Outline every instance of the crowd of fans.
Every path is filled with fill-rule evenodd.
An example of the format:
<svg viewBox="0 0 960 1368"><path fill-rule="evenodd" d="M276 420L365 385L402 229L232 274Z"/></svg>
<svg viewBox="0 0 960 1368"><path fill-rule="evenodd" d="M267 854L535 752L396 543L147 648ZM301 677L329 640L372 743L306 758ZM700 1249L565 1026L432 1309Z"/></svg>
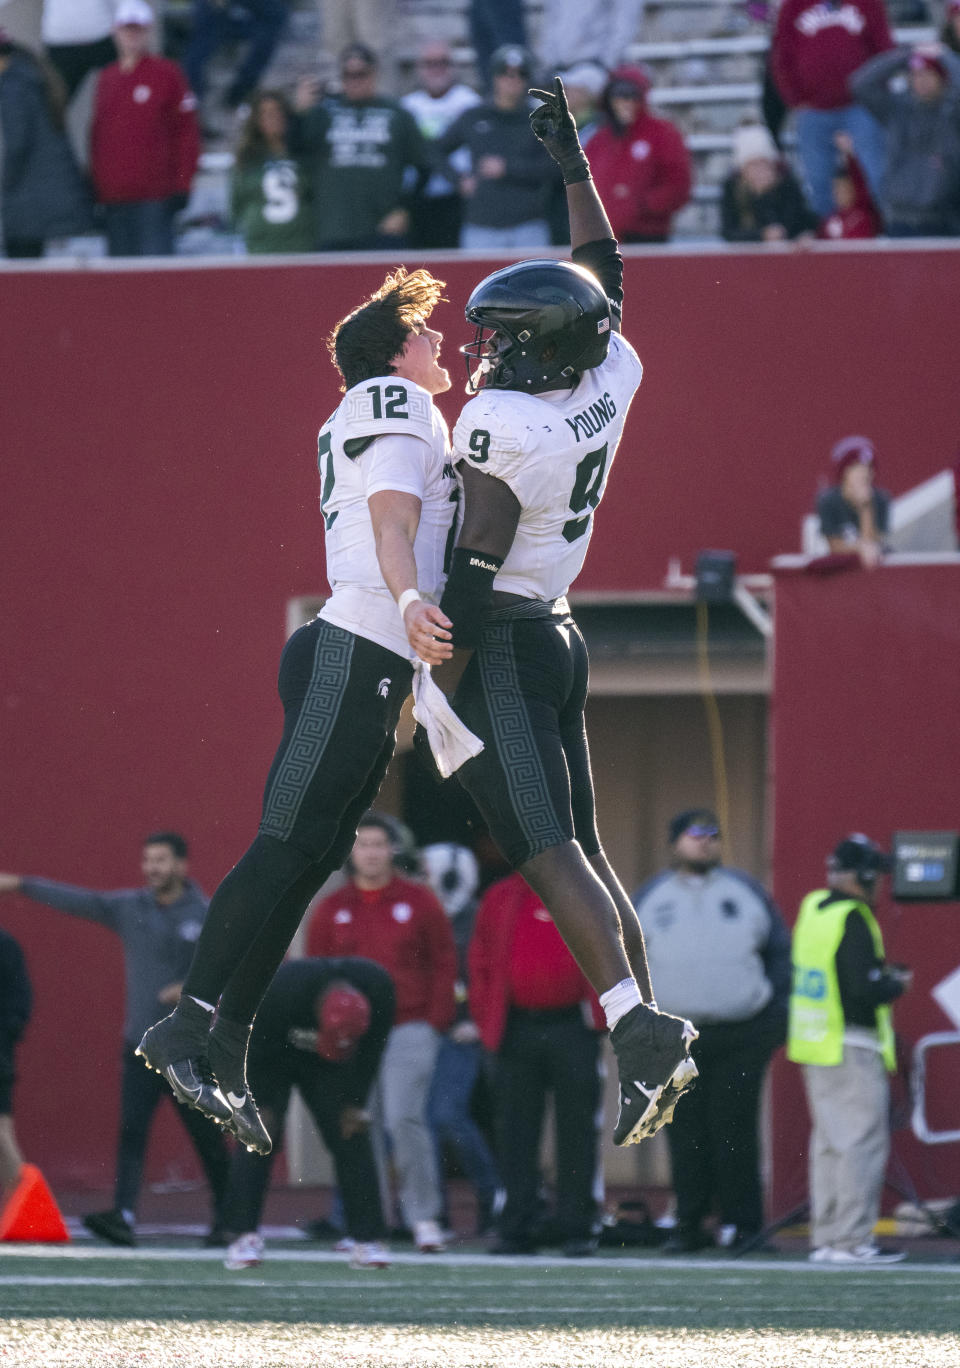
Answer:
<svg viewBox="0 0 960 1368"><path fill-rule="evenodd" d="M664 243L692 193L693 162L681 130L650 108L651 73L626 57L643 35L642 4L634 0L599 6L544 0L536 48L529 45L523 5L472 2L468 8L474 63L461 71L447 42L432 39L420 47L410 91L386 41L389 25L382 0L322 6L323 35L330 66L283 88L263 82L289 18L290 0L192 0L188 27L175 41L147 0L44 0L41 53L35 53L0 28L0 132L3 148L0 193L4 253L9 257L42 256L48 242L99 229L112 256L171 254L204 143L220 146L227 128L233 156L229 215L238 250L256 253L455 247L536 247L565 242L562 183L528 126L529 87L562 73L596 183L621 242ZM960 0L949 0L938 42L896 46L883 0L852 0L841 6L783 0L772 29L762 122L744 124L732 132L730 172L721 189L720 233L729 242L957 235L960 222ZM90 117L79 141L65 132L65 113L92 71L97 76ZM209 64L227 44L234 64L225 88L213 92Z"/></svg>

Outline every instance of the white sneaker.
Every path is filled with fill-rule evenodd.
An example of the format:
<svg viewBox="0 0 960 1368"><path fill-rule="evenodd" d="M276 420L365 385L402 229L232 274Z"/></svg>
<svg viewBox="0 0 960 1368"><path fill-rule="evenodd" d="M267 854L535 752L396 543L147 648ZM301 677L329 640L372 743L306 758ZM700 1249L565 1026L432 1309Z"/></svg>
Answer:
<svg viewBox="0 0 960 1368"><path fill-rule="evenodd" d="M813 1251L810 1256L811 1261L845 1265L875 1266L896 1263L906 1259L906 1250L886 1249L871 1243L866 1243L850 1249L845 1249L827 1246Z"/></svg>
<svg viewBox="0 0 960 1368"><path fill-rule="evenodd" d="M445 1252L446 1247L444 1235L436 1221L429 1220L414 1222L413 1232L415 1244L420 1252Z"/></svg>
<svg viewBox="0 0 960 1368"><path fill-rule="evenodd" d="M344 1236L339 1239L334 1246L334 1252L339 1253L352 1253L356 1245L356 1241L352 1237Z"/></svg>
<svg viewBox="0 0 960 1368"><path fill-rule="evenodd" d="M258 1266L263 1262L264 1250L264 1240L258 1233L249 1233L241 1236L227 1247L223 1265L229 1270L238 1270Z"/></svg>
<svg viewBox="0 0 960 1368"><path fill-rule="evenodd" d="M386 1246L379 1242L355 1242L351 1251L350 1266L357 1269L378 1268L385 1268L392 1265L392 1257Z"/></svg>

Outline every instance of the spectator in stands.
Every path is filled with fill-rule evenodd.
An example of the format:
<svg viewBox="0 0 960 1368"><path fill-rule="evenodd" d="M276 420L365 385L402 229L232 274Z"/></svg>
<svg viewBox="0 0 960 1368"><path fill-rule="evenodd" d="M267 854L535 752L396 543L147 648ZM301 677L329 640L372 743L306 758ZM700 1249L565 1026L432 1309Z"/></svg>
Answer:
<svg viewBox="0 0 960 1368"><path fill-rule="evenodd" d="M116 51L112 37L114 6L111 0L44 0L41 24L41 37L47 56L64 83L68 103L73 98L89 72L99 70L115 59Z"/></svg>
<svg viewBox="0 0 960 1368"><path fill-rule="evenodd" d="M622 66L614 70L601 100L605 121L588 141L585 148L596 187L606 208L615 236L623 243L665 243L670 237L672 216L689 201L691 190L691 160L681 133L673 124L650 113L647 101L651 78L642 67Z"/></svg>
<svg viewBox="0 0 960 1368"><path fill-rule="evenodd" d="M59 78L27 49L14 43L4 30L0 29L0 140L3 152L0 167L0 201L4 254L10 258L40 258L49 239L84 232L91 226L89 199L63 127L63 101Z"/></svg>
<svg viewBox="0 0 960 1368"><path fill-rule="evenodd" d="M492 57L501 48L507 46L524 48L527 44L527 36L524 5L516 0L469 0L469 28L481 87L485 92L491 89L493 72Z"/></svg>
<svg viewBox="0 0 960 1368"><path fill-rule="evenodd" d="M443 1173L443 1147L449 1146L460 1168L473 1186L477 1203L477 1232L483 1234L490 1230L499 1183L496 1165L484 1135L474 1118L471 1109L475 1086L480 1075L483 1054L478 1029L472 1017L469 996L468 952L476 916L476 893L480 870L473 852L463 845L445 842L427 845L421 853L422 868L428 883L449 916L457 952L459 976L456 985L456 1020L441 1041L428 1102L428 1118L440 1148L440 1168Z"/></svg>
<svg viewBox="0 0 960 1368"><path fill-rule="evenodd" d="M716 1242L734 1252L756 1242L763 1227L758 1128L761 1089L770 1059L786 1038L786 1014L790 983L790 938L779 912L765 890L749 876L722 863L721 834L713 812L698 807L678 813L669 825L670 867L640 887L633 900L643 931L660 1009L689 1017L700 1033L690 1050L700 1072L697 1087L680 1101L668 1131L678 1224L665 1249L686 1254L716 1243L703 1224L713 1211L720 1218Z"/></svg>
<svg viewBox="0 0 960 1368"><path fill-rule="evenodd" d="M15 938L0 929L0 1210L16 1187L23 1163L14 1128L12 1094L15 1081L15 1050L28 1024L32 1005L32 990L22 950Z"/></svg>
<svg viewBox="0 0 960 1368"><path fill-rule="evenodd" d="M360 820L350 862L350 878L341 888L319 902L308 925L307 951L310 956L364 956L383 966L393 979L396 992L396 1015L383 1058L378 1083L383 1123L393 1147L393 1159L403 1214L421 1252L443 1250L445 1239L437 1221L443 1205L435 1149L425 1112L442 1034L450 1027L455 1011L456 950L445 911L424 883L396 877L394 866L394 828L389 819L370 811Z"/></svg>
<svg viewBox="0 0 960 1368"><path fill-rule="evenodd" d="M231 217L249 253L309 252L312 248L314 237L314 216L311 185L306 165L290 151L291 110L285 96L279 91L256 92L241 134L231 185Z"/></svg>
<svg viewBox="0 0 960 1368"><path fill-rule="evenodd" d="M874 485L876 455L873 443L866 437L854 435L838 441L830 454L834 484L819 496L817 506L821 532L827 541L830 553L857 553L864 568L872 568L880 562L884 548L884 540L889 528L890 495Z"/></svg>
<svg viewBox="0 0 960 1368"><path fill-rule="evenodd" d="M891 236L952 236L960 233L960 57L942 44L883 52L859 69L850 81L855 99L881 123L887 132L887 160L879 200L887 234ZM905 89L891 87L892 78L905 72L909 80Z"/></svg>
<svg viewBox="0 0 960 1368"><path fill-rule="evenodd" d="M207 66L217 50L226 44L240 42L246 44L245 52L223 97L224 106L236 110L247 101L269 63L286 24L290 8L289 0L244 0L241 6L226 0L193 0L191 34L184 57L184 66L191 86L198 100L202 99L205 91Z"/></svg>
<svg viewBox="0 0 960 1368"><path fill-rule="evenodd" d="M556 1136L556 1231L565 1255L578 1258L595 1250L598 1207L597 1132L601 1093L599 1063L604 1016L595 995L542 903L518 873L491 886L481 900L469 953L471 1006L485 1048L493 1054L500 1165L507 1197L499 1222L500 1239L492 1254L532 1254L544 1240L539 1195L539 1153L548 1092L553 1096Z"/></svg>
<svg viewBox="0 0 960 1368"><path fill-rule="evenodd" d="M159 1102L170 1094L164 1078L146 1069L134 1053L143 1033L175 1004L207 909L207 899L187 873L187 843L179 833L159 830L146 836L142 850L143 887L102 892L43 879L0 873L0 894L13 894L101 925L116 934L122 942L125 966L126 998L121 1065L120 1127L118 1140L114 1209L87 1214L83 1222L91 1232L117 1245L136 1245L134 1211L139 1193L150 1128ZM221 1132L204 1116L190 1108L176 1108L204 1169L214 1200L214 1222L207 1242L219 1243L219 1205L226 1187L229 1158Z"/></svg>
<svg viewBox="0 0 960 1368"><path fill-rule="evenodd" d="M464 151L469 155L470 171L459 178L460 189L465 201L460 245L467 250L512 247L534 248L550 244L549 208L551 192L558 179L557 168L530 128L528 120L531 104L526 91L533 77L530 53L518 46L499 47L491 59L493 98L465 111L436 142L437 155L451 159L448 164L454 172Z"/></svg>
<svg viewBox="0 0 960 1368"><path fill-rule="evenodd" d="M394 91L393 64L389 51L395 31L394 7L390 0L321 0L319 8L322 16L322 40L325 51L335 64L348 47L360 46L374 53L384 88L388 93Z"/></svg>
<svg viewBox="0 0 960 1368"><path fill-rule="evenodd" d="M819 224L818 237L829 240L871 239L883 229L881 219L871 197L864 175L853 151L852 141L846 133L838 133L835 138L837 156L832 183L833 197L833 209L830 215Z"/></svg>
<svg viewBox="0 0 960 1368"><path fill-rule="evenodd" d="M114 256L171 255L174 251L174 219L185 206L199 156L200 140L195 100L177 63L149 52L153 12L146 0L120 0L116 13L114 35L119 60L105 67L98 81L91 133L91 169L97 201L103 206L109 255Z"/></svg>
<svg viewBox="0 0 960 1368"><path fill-rule="evenodd" d="M229 1270L254 1266L262 1262L264 1241L257 1233L275 1156L283 1144L283 1131L292 1091L296 1087L331 1156L354 1267L386 1267L391 1259L384 1244L385 1230L366 1104L394 1018L394 990L389 975L381 966L360 958L318 959L308 957L282 963L266 993L257 1015L248 1050L248 1077L275 1145L267 1157L238 1146L234 1153L222 1213L224 1229L234 1237L226 1250L225 1265Z"/></svg>
<svg viewBox="0 0 960 1368"><path fill-rule="evenodd" d="M733 169L723 183L721 209L721 230L724 240L731 242L772 242L810 238L817 226L816 217L807 205L800 184L782 159L767 127L759 123L738 127L733 134Z"/></svg>
<svg viewBox="0 0 960 1368"><path fill-rule="evenodd" d="M575 120L581 144L585 144L596 130L602 116L600 101L608 80L608 70L595 61L581 61L561 73L569 109Z"/></svg>
<svg viewBox="0 0 960 1368"><path fill-rule="evenodd" d="M445 41L432 41L423 46L417 60L418 87L401 98L401 104L413 116L429 148L460 114L480 103L480 97L472 87L456 80L452 51ZM462 217L462 203L455 179L441 171L434 171L413 202L410 241L414 248L451 248L458 246Z"/></svg>
<svg viewBox="0 0 960 1368"><path fill-rule="evenodd" d="M848 79L870 57L894 47L883 0L847 0L842 4L825 4L820 0L782 0L772 43L772 70L777 87L793 113L797 150L810 204L820 220L828 216L833 208L831 183L835 156L834 135L842 129L850 134L874 200L878 201L884 166L883 131L871 114L853 100Z"/></svg>
<svg viewBox="0 0 960 1368"><path fill-rule="evenodd" d="M356 43L343 51L339 65L344 93L314 103L316 84L311 78L299 83L295 102L302 115L299 141L310 157L313 174L317 249L325 251L360 250L398 251L407 244L410 227L410 207L415 192L428 175L428 151L413 116L392 99L377 93L378 64L374 51Z"/></svg>
<svg viewBox="0 0 960 1368"><path fill-rule="evenodd" d="M542 70L548 78L573 63L591 62L610 70L623 62L628 48L639 39L645 0L606 0L602 3L586 3L582 0L544 0L540 25L536 56ZM564 77L564 82L569 101L569 88Z"/></svg>
<svg viewBox="0 0 960 1368"><path fill-rule="evenodd" d="M960 55L960 0L949 0L944 16L942 27L940 33L940 40L942 44L956 54Z"/></svg>

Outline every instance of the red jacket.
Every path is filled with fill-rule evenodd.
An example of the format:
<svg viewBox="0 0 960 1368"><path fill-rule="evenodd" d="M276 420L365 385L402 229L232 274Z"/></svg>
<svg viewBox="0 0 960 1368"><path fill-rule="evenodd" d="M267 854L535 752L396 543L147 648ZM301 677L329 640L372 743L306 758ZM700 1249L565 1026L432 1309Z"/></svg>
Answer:
<svg viewBox="0 0 960 1368"><path fill-rule="evenodd" d="M789 107L808 106L825 110L842 108L853 102L848 87L848 77L870 57L894 47L883 0L843 0L833 7L822 0L782 0L772 44L772 70L775 84Z"/></svg>
<svg viewBox="0 0 960 1368"><path fill-rule="evenodd" d="M446 913L432 891L423 884L395 877L371 898L350 881L318 904L308 927L306 953L311 956L364 956L382 965L392 977L396 992L396 1025L425 1020L443 1033L454 1018L457 965L455 944Z"/></svg>
<svg viewBox="0 0 960 1368"><path fill-rule="evenodd" d="M865 177L857 159L854 155L847 153L844 157L845 170L853 185L855 196L854 203L846 210L837 209L821 221L817 234L821 239L836 240L870 239L877 236L882 228L881 218L872 200Z"/></svg>
<svg viewBox="0 0 960 1368"><path fill-rule="evenodd" d="M510 1007L515 1004L514 986L523 987L524 966L513 960L515 945L530 944L528 923L535 918L549 923L549 934L544 926L536 929L544 961L536 966L536 992L544 994L544 979L553 979L553 984L535 1005L544 1008L561 1008L586 1003L596 1030L605 1029L605 1017L597 998L544 909L543 904L518 873L491 886L479 905L469 952L469 1008L486 1050L496 1051L501 1044Z"/></svg>
<svg viewBox="0 0 960 1368"><path fill-rule="evenodd" d="M195 99L178 64L164 58L147 54L127 73L115 62L104 68L98 80L91 132L91 170L98 202L109 204L159 200L188 193L201 149Z"/></svg>
<svg viewBox="0 0 960 1368"><path fill-rule="evenodd" d="M691 166L690 157L680 132L671 122L652 115L644 104L630 128L620 131L612 122L600 127L587 142L585 149L596 186L610 219L615 236L623 242L639 237L665 237L669 235L672 215L688 202L691 190Z"/></svg>

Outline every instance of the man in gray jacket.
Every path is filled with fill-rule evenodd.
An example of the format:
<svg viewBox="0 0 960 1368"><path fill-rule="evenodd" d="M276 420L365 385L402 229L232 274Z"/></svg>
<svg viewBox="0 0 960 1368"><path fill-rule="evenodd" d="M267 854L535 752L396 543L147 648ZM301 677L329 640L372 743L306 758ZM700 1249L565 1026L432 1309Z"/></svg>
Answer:
<svg viewBox="0 0 960 1368"><path fill-rule="evenodd" d="M100 892L43 879L0 872L0 893L15 893L58 910L99 923L121 937L125 964L126 998L122 1048L120 1122L115 1183L115 1208L86 1215L83 1222L91 1232L117 1245L135 1245L134 1216L151 1122L159 1101L170 1094L163 1077L144 1069L134 1052L144 1032L175 1005L207 910L207 898L187 874L188 843L177 832L159 831L146 836L141 857L145 887ZM209 1241L218 1244L218 1211L226 1189L230 1163L228 1150L220 1131L198 1111L177 1108L210 1184L214 1202L214 1219Z"/></svg>
<svg viewBox="0 0 960 1368"><path fill-rule="evenodd" d="M759 1167L758 1116L761 1087L771 1055L785 1039L790 977L790 938L779 913L764 889L746 874L721 864L720 830L714 813L703 808L679 812L670 823L671 867L642 886L632 899L643 929L651 976L660 1010L690 1018L700 1033L690 1052L700 1071L697 1086L681 1099L668 1130L678 1224L666 1250L685 1253L714 1245L714 1236L703 1227L707 1216L717 1214L717 1241L734 1254L754 1245L764 1224Z"/></svg>
<svg viewBox="0 0 960 1368"><path fill-rule="evenodd" d="M860 67L849 80L853 95L887 130L887 160L879 206L889 236L952 236L960 233L960 58L940 43L883 52Z"/></svg>

